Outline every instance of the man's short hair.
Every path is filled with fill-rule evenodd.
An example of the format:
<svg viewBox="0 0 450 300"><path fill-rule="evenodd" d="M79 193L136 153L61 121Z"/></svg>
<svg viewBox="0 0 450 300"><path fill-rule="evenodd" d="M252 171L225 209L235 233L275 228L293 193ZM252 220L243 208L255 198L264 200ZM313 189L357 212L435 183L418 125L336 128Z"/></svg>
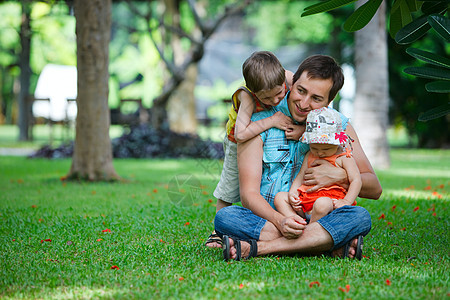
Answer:
<svg viewBox="0 0 450 300"><path fill-rule="evenodd" d="M268 51L256 51L248 58L247 58L242 67L243 75L247 87L254 93L265 90L270 90L285 83L285 70L275 55Z"/></svg>
<svg viewBox="0 0 450 300"><path fill-rule="evenodd" d="M299 79L303 72L307 72L308 78L327 79L331 79L333 82L332 88L330 90L328 100L328 104L334 99L336 95L342 87L344 82L344 77L342 69L332 57L324 55L314 55L305 59L298 68L293 78L294 83Z"/></svg>

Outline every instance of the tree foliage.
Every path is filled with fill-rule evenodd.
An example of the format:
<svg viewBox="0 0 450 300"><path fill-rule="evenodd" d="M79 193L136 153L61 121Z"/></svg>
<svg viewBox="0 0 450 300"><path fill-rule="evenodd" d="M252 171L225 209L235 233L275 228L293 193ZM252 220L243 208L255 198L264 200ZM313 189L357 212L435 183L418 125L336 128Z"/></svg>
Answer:
<svg viewBox="0 0 450 300"><path fill-rule="evenodd" d="M424 37L431 28L440 36L443 41L450 42L450 19L446 16L449 6L449 0L394 0L390 13L389 32L391 37L395 37L395 41L400 44L410 44ZM442 93L447 93L450 89L450 65L447 58L437 54L413 48L409 48L406 52L419 60L432 65L433 66L413 67L406 68L404 72L417 77L432 79L436 81L427 84L426 88L429 92ZM369 0L350 15L343 26L345 30L353 32L365 27L372 18L381 4L382 0ZM330 11L355 2L354 0L328 0L321 3L312 5L306 8L302 14L304 16ZM445 115L450 112L450 101L447 104L430 110L420 115L419 120L425 121ZM414 18L415 13L419 14L419 17Z"/></svg>

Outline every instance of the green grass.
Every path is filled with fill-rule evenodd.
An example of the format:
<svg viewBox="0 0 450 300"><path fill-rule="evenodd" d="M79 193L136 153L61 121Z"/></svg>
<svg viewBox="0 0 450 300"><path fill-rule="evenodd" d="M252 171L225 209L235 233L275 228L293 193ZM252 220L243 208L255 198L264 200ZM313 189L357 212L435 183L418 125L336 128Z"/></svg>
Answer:
<svg viewBox="0 0 450 300"><path fill-rule="evenodd" d="M71 160L31 160L21 157L0 157L0 299L10 299L125 298L220 299L237 298L378 299L449 299L449 249L450 242L448 205L450 198L450 151L392 150L392 169L378 172L384 189L382 197L379 201L361 199L357 202L368 209L372 216L373 229L365 239L364 258L360 261L334 259L321 257L273 256L255 258L245 262L223 263L220 250L204 248L203 243L213 227L212 222L215 210L212 193L218 180L221 166L218 160L114 160L116 171L127 181L119 183L64 182L59 179L69 171ZM176 188L174 179L179 179L180 186ZM316 281L321 284L309 286Z"/></svg>

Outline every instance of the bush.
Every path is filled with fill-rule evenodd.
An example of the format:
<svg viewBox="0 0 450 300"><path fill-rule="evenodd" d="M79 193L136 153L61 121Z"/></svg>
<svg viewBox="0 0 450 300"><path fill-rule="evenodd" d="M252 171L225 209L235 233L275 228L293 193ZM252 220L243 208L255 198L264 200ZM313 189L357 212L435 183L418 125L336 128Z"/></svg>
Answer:
<svg viewBox="0 0 450 300"><path fill-rule="evenodd" d="M112 140L113 158L199 158L212 159L223 158L224 154L222 144L208 140L202 140L197 136L189 134L181 134L173 132L169 130L164 131L159 131L147 125L138 125L130 128L128 132L119 137ZM72 157L74 144L71 142L55 148L46 145L30 156L30 158L67 158Z"/></svg>

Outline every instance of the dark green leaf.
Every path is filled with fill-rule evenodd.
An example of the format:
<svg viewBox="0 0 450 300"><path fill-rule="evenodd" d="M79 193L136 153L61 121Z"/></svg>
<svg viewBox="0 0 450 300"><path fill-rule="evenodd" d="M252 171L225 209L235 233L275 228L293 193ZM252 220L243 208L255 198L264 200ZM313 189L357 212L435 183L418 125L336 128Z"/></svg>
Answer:
<svg viewBox="0 0 450 300"><path fill-rule="evenodd" d="M358 0L331 0L324 2L315 4L305 8L304 11L301 16L303 17L306 16L320 13L336 9L337 8L344 6L357 1Z"/></svg>
<svg viewBox="0 0 450 300"><path fill-rule="evenodd" d="M430 15L436 13L443 13L447 10L450 3L450 0L446 0L448 1L430 1L424 2L421 8L422 13L425 15Z"/></svg>
<svg viewBox="0 0 450 300"><path fill-rule="evenodd" d="M414 48L408 48L406 51L408 54L414 57L427 63L429 63L437 66L446 68L450 69L450 59L433 53Z"/></svg>
<svg viewBox="0 0 450 300"><path fill-rule="evenodd" d="M389 30L390 36L394 39L396 34L403 26L402 24L401 13L400 9L394 11L392 10L391 9L390 19Z"/></svg>
<svg viewBox="0 0 450 300"><path fill-rule="evenodd" d="M349 32L353 32L361 29L368 24L377 11L383 0L369 0L363 5L358 8L347 20L344 24L344 30Z"/></svg>
<svg viewBox="0 0 450 300"><path fill-rule="evenodd" d="M410 11L413 12L415 12L419 10L423 2L422 1L414 0L406 0Z"/></svg>
<svg viewBox="0 0 450 300"><path fill-rule="evenodd" d="M427 121L441 117L446 115L450 113L450 103L446 103L448 104L445 104L430 110L420 115L418 119L420 121Z"/></svg>
<svg viewBox="0 0 450 300"><path fill-rule="evenodd" d="M436 31L442 38L448 42L450 42L450 19L440 15L433 15L428 17L428 22Z"/></svg>
<svg viewBox="0 0 450 300"><path fill-rule="evenodd" d="M402 28L411 22L412 22L412 18L410 9L407 2L406 1L402 1L400 6L402 22Z"/></svg>
<svg viewBox="0 0 450 300"><path fill-rule="evenodd" d="M409 67L404 69L404 72L411 75L419 77L426 78L442 80L450 80L450 70L442 69L427 67Z"/></svg>
<svg viewBox="0 0 450 300"><path fill-rule="evenodd" d="M422 16L421 18L417 19L403 27L403 28L399 30L395 37L395 41L399 44L408 44L413 42L417 40L423 36L431 27L428 23L427 20L427 16Z"/></svg>
<svg viewBox="0 0 450 300"><path fill-rule="evenodd" d="M427 91L429 92L442 93L450 93L450 81L436 81L428 83L425 86Z"/></svg>

